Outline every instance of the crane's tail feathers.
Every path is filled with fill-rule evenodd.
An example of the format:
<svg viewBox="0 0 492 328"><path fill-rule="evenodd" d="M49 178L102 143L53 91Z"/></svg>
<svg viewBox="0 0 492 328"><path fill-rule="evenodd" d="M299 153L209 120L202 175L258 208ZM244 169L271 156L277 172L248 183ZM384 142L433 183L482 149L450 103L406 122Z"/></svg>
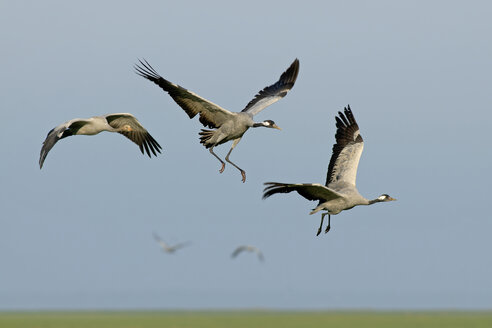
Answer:
<svg viewBox="0 0 492 328"><path fill-rule="evenodd" d="M318 206L309 213L311 215L316 213L324 209L324 207L322 206Z"/></svg>
<svg viewBox="0 0 492 328"><path fill-rule="evenodd" d="M200 138L200 143L204 145L207 148L209 148L213 146L213 144L207 144L207 142L211 139L214 134L215 131L213 130L209 130L201 129L201 132L199 132Z"/></svg>
<svg viewBox="0 0 492 328"><path fill-rule="evenodd" d="M295 190L291 188L289 184L274 182L267 182L263 184L267 186L264 190L264 193L262 198L265 199L276 193L288 193Z"/></svg>

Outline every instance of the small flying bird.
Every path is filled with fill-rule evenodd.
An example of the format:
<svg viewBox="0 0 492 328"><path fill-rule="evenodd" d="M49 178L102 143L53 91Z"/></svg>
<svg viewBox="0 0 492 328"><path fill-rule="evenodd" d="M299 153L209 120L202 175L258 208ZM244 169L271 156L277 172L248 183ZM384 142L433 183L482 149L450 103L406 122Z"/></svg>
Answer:
<svg viewBox="0 0 492 328"><path fill-rule="evenodd" d="M239 254L242 252L246 251L249 252L253 252L257 254L259 260L263 262L264 261L264 257L262 253L257 247L248 245L244 245L237 247L231 255L232 258L234 258Z"/></svg>
<svg viewBox="0 0 492 328"><path fill-rule="evenodd" d="M41 169L48 153L59 140L72 135L95 135L103 131L113 132L117 132L123 135L138 145L143 155L145 151L150 158L152 153L156 157L156 152L160 152L161 147L158 143L139 122L132 114L126 113L115 113L101 116L96 116L86 119L75 118L60 125L50 130L43 144L40 154L39 164Z"/></svg>
<svg viewBox="0 0 492 328"><path fill-rule="evenodd" d="M296 58L289 68L281 75L279 80L272 85L266 87L257 94L247 105L241 112L232 112L225 109L176 84L168 81L159 75L147 61L140 61L141 66L135 65L136 73L156 84L169 94L174 100L188 115L190 119L194 117L198 114L200 115L199 121L205 126L216 130L210 130L202 129L200 133L200 143L204 145L214 157L220 161L221 165L220 174L224 171L225 165L224 161L217 156L213 150L216 146L232 140L233 143L225 158L226 161L238 169L241 173L243 183L246 179L245 171L229 160L230 154L239 142L246 131L251 127L266 127L280 130L273 120L267 120L257 123L253 121L253 116L257 114L265 108L283 98L294 85L299 71L299 62Z"/></svg>
<svg viewBox="0 0 492 328"><path fill-rule="evenodd" d="M381 202L394 201L395 199L386 194L383 194L374 200L369 200L360 195L356 187L356 177L359 160L362 152L364 143L357 124L349 105L344 109L344 113L338 112L339 117L335 117L337 130L335 137L337 142L333 146L333 153L329 163L326 182L326 186L316 183L299 183L293 184L289 183L267 182L264 191L263 200L277 193L289 193L296 190L301 196L309 200L315 200L319 201L318 206L308 214L313 214L323 210L328 212L322 213L320 226L317 233L318 236L322 229L324 216L328 215L328 223L325 233L330 230L330 215L334 215L358 205L369 205Z"/></svg>
<svg viewBox="0 0 492 328"><path fill-rule="evenodd" d="M172 246L163 241L156 233L152 233L154 238L161 247L164 252L169 253L173 253L177 250L186 246L190 244L190 242L179 243L175 245L172 245Z"/></svg>

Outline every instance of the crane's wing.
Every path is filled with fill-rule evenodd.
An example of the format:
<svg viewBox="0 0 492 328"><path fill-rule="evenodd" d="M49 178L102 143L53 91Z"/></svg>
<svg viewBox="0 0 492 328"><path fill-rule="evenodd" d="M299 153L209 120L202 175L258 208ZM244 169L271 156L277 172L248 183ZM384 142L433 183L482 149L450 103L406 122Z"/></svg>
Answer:
<svg viewBox="0 0 492 328"><path fill-rule="evenodd" d="M247 105L241 112L246 112L255 115L261 111L265 108L276 102L282 98L291 90L294 85L298 75L299 69L299 60L295 59L288 69L281 75L279 80L274 84L266 87L257 94Z"/></svg>
<svg viewBox="0 0 492 328"><path fill-rule="evenodd" d="M243 246L245 245L237 247L231 255L232 258L234 258L240 253L246 250L247 248L247 246Z"/></svg>
<svg viewBox="0 0 492 328"><path fill-rule="evenodd" d="M262 262L264 262L264 256L263 254L259 249L255 247L255 251L257 255L259 260Z"/></svg>
<svg viewBox="0 0 492 328"><path fill-rule="evenodd" d="M320 184L313 183L293 184L282 183L272 182L267 182L263 184L267 186L264 190L263 199L267 198L274 194L281 193L289 193L293 191L297 191L301 196L309 200L313 200L326 201L341 197L343 196L335 191L330 189L327 187Z"/></svg>
<svg viewBox="0 0 492 328"><path fill-rule="evenodd" d="M187 246L191 244L190 242L182 242L184 243L179 243L175 245L172 246L173 249L176 250Z"/></svg>
<svg viewBox="0 0 492 328"><path fill-rule="evenodd" d="M135 69L137 74L155 83L170 95L177 104L187 113L190 118L194 117L198 114L200 114L200 122L205 126L212 128L219 128L223 123L236 114L229 111L174 83L168 81L159 75L147 61L142 62L139 59L141 66L135 64Z"/></svg>
<svg viewBox="0 0 492 328"><path fill-rule="evenodd" d="M153 236L156 241L163 249L167 251L170 248L168 244L165 242L164 242L154 231Z"/></svg>
<svg viewBox="0 0 492 328"><path fill-rule="evenodd" d="M89 122L84 119L72 119L56 127L49 131L41 149L40 154L39 164L41 169L48 153L59 140L69 136L75 135L79 129L83 126Z"/></svg>
<svg viewBox="0 0 492 328"><path fill-rule="evenodd" d="M357 124L349 105L344 109L344 113L338 111L339 117L336 117L336 125L337 129L335 137L337 143L333 145L332 156L329 163L326 182L326 186L329 186L330 184L345 183L355 186L356 182L356 178L359 161L363 150L364 143Z"/></svg>
<svg viewBox="0 0 492 328"><path fill-rule="evenodd" d="M151 157L151 152L156 156L157 156L156 152L160 153L161 146L159 144L148 132L139 122L134 116L128 113L117 113L113 114L109 114L104 116L110 126L116 129L120 128L126 125L130 126L131 131L120 131L120 133L138 145L143 155L144 153L144 148L148 156Z"/></svg>

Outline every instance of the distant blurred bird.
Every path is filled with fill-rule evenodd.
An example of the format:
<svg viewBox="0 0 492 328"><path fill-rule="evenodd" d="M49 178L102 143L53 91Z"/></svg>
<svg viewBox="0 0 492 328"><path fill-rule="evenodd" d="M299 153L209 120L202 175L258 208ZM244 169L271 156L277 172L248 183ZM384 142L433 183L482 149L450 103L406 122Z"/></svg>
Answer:
<svg viewBox="0 0 492 328"><path fill-rule="evenodd" d="M190 242L179 243L175 245L172 246L163 241L156 233L153 233L154 238L161 247L162 248L164 252L170 253L174 253L177 250L186 246L190 244Z"/></svg>
<svg viewBox="0 0 492 328"><path fill-rule="evenodd" d="M318 236L321 231L324 217L328 214L328 223L325 233L330 230L330 215L334 215L358 205L369 205L380 202L394 201L395 199L386 194L383 194L374 200L369 200L360 195L356 187L356 177L359 160L363 149L363 141L359 129L349 105L344 109L344 113L338 112L339 117L336 117L336 123L337 131L335 137L337 142L333 146L333 153L328 168L326 186L315 183L291 184L287 183L269 182L265 183L266 187L264 190L263 200L277 193L289 193L296 190L301 196L309 200L319 200L318 206L309 213L313 214L325 209L327 213L322 213L320 226L317 233Z"/></svg>
<svg viewBox="0 0 492 328"><path fill-rule="evenodd" d="M264 261L264 257L262 253L257 247L247 245L244 245L237 247L233 253L231 255L232 258L234 258L240 253L245 251L249 252L253 252L257 254L259 260L263 262Z"/></svg>
<svg viewBox="0 0 492 328"><path fill-rule="evenodd" d="M226 164L213 152L213 148L228 141L233 140L232 146L225 158L226 161L238 169L242 175L242 181L245 182L246 178L245 171L229 160L229 156L244 134L251 127L263 127L281 129L271 120L267 120L257 123L253 122L253 116L261 111L265 108L283 98L294 85L299 71L299 62L296 58L289 68L284 72L276 83L267 87L262 90L253 98L241 112L231 112L213 103L178 85L168 81L159 75L147 61L140 61L141 66L135 65L136 72L143 77L155 83L170 95L179 106L192 118L200 114L199 121L206 127L212 128L216 130L208 130L202 129L200 133L200 141L222 164L220 171L221 174L224 170Z"/></svg>
<svg viewBox="0 0 492 328"><path fill-rule="evenodd" d="M156 157L156 152L160 152L161 147L157 142L147 131L132 114L126 113L115 113L102 116L96 116L86 119L77 118L66 122L52 129L48 134L43 144L40 154L39 164L41 169L49 151L59 140L72 135L95 135L103 131L113 132L117 132L125 136L138 145L143 155L144 153L144 148L149 157L151 157L150 150Z"/></svg>

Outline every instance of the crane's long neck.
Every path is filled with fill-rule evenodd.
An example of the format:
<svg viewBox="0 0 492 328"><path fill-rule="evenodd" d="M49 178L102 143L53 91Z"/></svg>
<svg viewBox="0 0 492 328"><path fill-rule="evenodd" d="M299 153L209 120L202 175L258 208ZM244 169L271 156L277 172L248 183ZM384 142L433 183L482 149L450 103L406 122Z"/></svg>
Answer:
<svg viewBox="0 0 492 328"><path fill-rule="evenodd" d="M257 127L269 127L269 125L267 123L263 122L254 122L252 126L252 127L256 128Z"/></svg>
<svg viewBox="0 0 492 328"><path fill-rule="evenodd" d="M276 129L281 130L275 123L274 121L270 120L266 120L262 122L254 122L252 126L253 127L263 127L272 128Z"/></svg>
<svg viewBox="0 0 492 328"><path fill-rule="evenodd" d="M383 202L384 201L378 198L371 200L368 201L368 205L374 204L379 202Z"/></svg>
<svg viewBox="0 0 492 328"><path fill-rule="evenodd" d="M381 202L395 201L396 199L393 198L386 194L382 194L382 195L375 199L368 201L369 205L372 204L376 203Z"/></svg>

